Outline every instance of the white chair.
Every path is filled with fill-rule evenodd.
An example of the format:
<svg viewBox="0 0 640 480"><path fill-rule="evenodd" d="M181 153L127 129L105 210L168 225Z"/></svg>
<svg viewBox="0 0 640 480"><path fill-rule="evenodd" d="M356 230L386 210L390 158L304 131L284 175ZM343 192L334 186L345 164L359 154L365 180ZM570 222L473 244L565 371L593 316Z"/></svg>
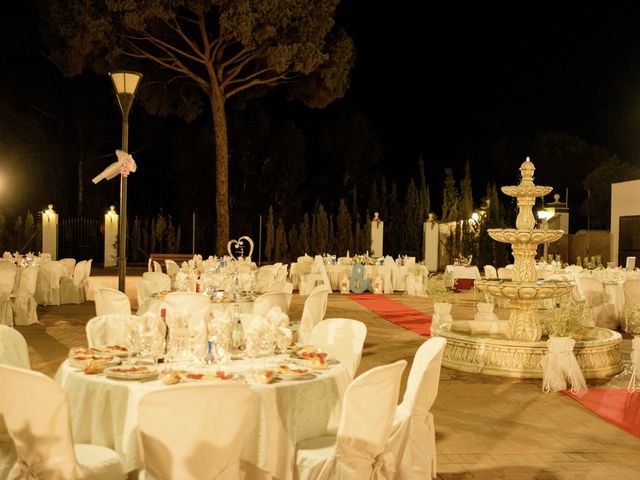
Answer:
<svg viewBox="0 0 640 480"><path fill-rule="evenodd" d="M395 467L394 480L422 480L436 478L436 451L434 421L433 416L430 410L437 396L443 355L446 345L446 339L439 337L434 337L424 342L416 352L409 374L406 388L402 403L397 408L389 442L389 449L393 452Z"/></svg>
<svg viewBox="0 0 640 480"><path fill-rule="evenodd" d="M0 364L4 364L26 369L30 369L30 363L27 343L22 334L17 330L11 327L4 325L0 325Z"/></svg>
<svg viewBox="0 0 640 480"><path fill-rule="evenodd" d="M279 306L282 311L283 312L288 315L289 307L292 298L292 294L283 292L266 292L256 297L253 306L253 313L260 315L265 315L274 306Z"/></svg>
<svg viewBox="0 0 640 480"><path fill-rule="evenodd" d="M122 463L117 453L108 448L96 445L78 444L74 445L70 426L69 409L65 393L52 379L41 373L13 367L0 365L0 396L5 424L16 448L17 460L9 475L10 479L23 479L78 480L84 479L101 480L125 479L125 475Z"/></svg>
<svg viewBox="0 0 640 480"><path fill-rule="evenodd" d="M297 342L300 344L305 344L309 343L312 329L318 323L323 320L327 308L329 289L324 285L318 285L309 294L304 304L302 315L298 332Z"/></svg>
<svg viewBox="0 0 640 480"><path fill-rule="evenodd" d="M157 285L158 291L171 292L171 277L167 274L161 272L155 271L157 272L143 272L143 279L152 282Z"/></svg>
<svg viewBox="0 0 640 480"><path fill-rule="evenodd" d="M190 292L172 292L166 295L165 300L168 306L168 311L170 318L174 318L179 315L184 314L188 315L188 325L190 330L198 332L195 336L194 341L205 347L207 340L207 324L211 307L211 303L208 296ZM168 325L170 329L172 325Z"/></svg>
<svg viewBox="0 0 640 480"><path fill-rule="evenodd" d="M14 321L15 325L30 325L38 322L37 311L37 304L35 298L35 294L39 267L33 266L29 266L22 270L13 302L13 307L15 314Z"/></svg>
<svg viewBox="0 0 640 480"><path fill-rule="evenodd" d="M344 394L340 419L336 436L326 436L308 439L298 443L296 449L295 469L294 478L301 480L350 479L357 480L363 479L380 480L391 477L388 468L390 452L386 450L397 403L402 373L407 363L404 359L394 363L373 368L354 379Z"/></svg>
<svg viewBox="0 0 640 480"><path fill-rule="evenodd" d="M100 316L104 315L113 314L131 315L131 305L128 296L124 293L114 289L103 287L95 289L95 298L96 316Z"/></svg>
<svg viewBox="0 0 640 480"><path fill-rule="evenodd" d="M141 447L145 478L192 480L215 479L240 479L240 454L245 433L245 421L251 405L251 392L248 386L236 382L193 385L179 385L171 388L149 392L140 399L138 410L138 433Z"/></svg>
<svg viewBox="0 0 640 480"><path fill-rule="evenodd" d="M288 264L284 264L284 265L279 266L275 276L275 282L286 282L289 273L288 270Z"/></svg>
<svg viewBox="0 0 640 480"><path fill-rule="evenodd" d="M4 269L0 270L0 324L13 326L14 322L13 317L13 309L12 302L10 297L15 285L16 270L15 269Z"/></svg>
<svg viewBox="0 0 640 480"><path fill-rule="evenodd" d="M273 265L267 265L259 268L256 278L256 291L261 293L269 290L271 284L275 281L275 277L277 272L277 267Z"/></svg>
<svg viewBox="0 0 640 480"><path fill-rule="evenodd" d="M624 302L625 306L630 305L636 305L640 304L640 280L636 279L629 279L624 282L622 286L624 294Z"/></svg>
<svg viewBox="0 0 640 480"><path fill-rule="evenodd" d="M109 345L125 345L127 342L127 337L132 316L121 314L108 314L91 318L87 323L85 328L88 345L90 347Z"/></svg>
<svg viewBox="0 0 640 480"><path fill-rule="evenodd" d="M76 259L72 258L62 258L64 259L60 259L60 262L63 266L65 270L65 276L71 278L74 274L76 263Z"/></svg>
<svg viewBox="0 0 640 480"><path fill-rule="evenodd" d="M595 278L583 276L577 279L577 285L580 292L584 299L584 303L588 318L589 323L598 327L614 329L618 326L619 322L615 314L615 307L612 303L607 303L607 296L604 289L603 283Z"/></svg>
<svg viewBox="0 0 640 480"><path fill-rule="evenodd" d="M149 280L142 279L137 282L135 286L137 295L138 312L144 312L148 311L150 302L153 297L153 295L158 293L159 291L157 284Z"/></svg>
<svg viewBox="0 0 640 480"><path fill-rule="evenodd" d="M343 318L332 318L323 320L314 326L311 332L310 339L310 343L338 360L345 366L350 373L352 378L354 378L361 360L363 347L367 332L366 326L363 322L355 320Z"/></svg>
<svg viewBox="0 0 640 480"><path fill-rule="evenodd" d="M166 259L165 261L166 273L170 276L174 276L180 271L180 267L175 261L170 259Z"/></svg>
<svg viewBox="0 0 640 480"><path fill-rule="evenodd" d="M162 273L162 268L160 263L156 261L153 261L153 270L154 272L158 272Z"/></svg>
<svg viewBox="0 0 640 480"><path fill-rule="evenodd" d="M484 268L485 279L497 279L498 277L497 271L495 267L492 265L485 265Z"/></svg>
<svg viewBox="0 0 640 480"><path fill-rule="evenodd" d="M36 286L35 299L39 305L60 305L60 280L64 273L64 266L59 262L55 261L43 262L39 267L39 271Z"/></svg>
<svg viewBox="0 0 640 480"><path fill-rule="evenodd" d="M72 278L66 277L62 277L60 283L60 304L80 304L86 301L85 293L87 280L86 279L87 273L86 260L82 260L75 265Z"/></svg>

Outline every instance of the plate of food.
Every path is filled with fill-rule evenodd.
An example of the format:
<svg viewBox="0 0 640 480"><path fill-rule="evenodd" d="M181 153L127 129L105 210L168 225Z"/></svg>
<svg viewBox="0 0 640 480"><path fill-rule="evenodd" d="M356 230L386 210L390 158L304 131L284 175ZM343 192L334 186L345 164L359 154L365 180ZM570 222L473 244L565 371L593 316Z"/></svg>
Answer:
<svg viewBox="0 0 640 480"><path fill-rule="evenodd" d="M129 352L127 347L125 346L115 344L113 345L108 345L93 347L90 349L97 354L102 354L111 355L115 356L122 357L128 356Z"/></svg>
<svg viewBox="0 0 640 480"><path fill-rule="evenodd" d="M111 378L127 380L141 380L154 378L158 376L158 370L154 367L139 365L138 366L124 367L111 367L104 370L105 375Z"/></svg>
<svg viewBox="0 0 640 480"><path fill-rule="evenodd" d="M233 373L229 373L219 370L215 372L181 372L181 379L184 381L208 381L233 380L238 378L238 375Z"/></svg>
<svg viewBox="0 0 640 480"><path fill-rule="evenodd" d="M258 370L253 373L253 378L255 382L264 384L268 384L273 382L276 378L275 372L271 370Z"/></svg>
<svg viewBox="0 0 640 480"><path fill-rule="evenodd" d="M77 350L69 354L69 363L71 366L82 367L92 362L99 362L108 365L115 365L120 363L120 358L112 355L102 354L88 351L86 348L82 350Z"/></svg>
<svg viewBox="0 0 640 480"><path fill-rule="evenodd" d="M276 372L279 377L283 379L290 379L308 377L311 373L310 369L305 367L301 367L294 365L281 364L276 368Z"/></svg>

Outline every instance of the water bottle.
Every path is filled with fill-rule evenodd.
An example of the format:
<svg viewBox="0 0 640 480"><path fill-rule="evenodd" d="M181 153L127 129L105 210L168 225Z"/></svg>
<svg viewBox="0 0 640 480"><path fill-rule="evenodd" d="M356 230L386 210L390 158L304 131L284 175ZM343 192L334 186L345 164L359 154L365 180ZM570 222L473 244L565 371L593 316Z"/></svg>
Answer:
<svg viewBox="0 0 640 480"><path fill-rule="evenodd" d="M231 338L231 347L233 351L239 352L244 344L244 333L240 313L240 304L234 304L233 323Z"/></svg>

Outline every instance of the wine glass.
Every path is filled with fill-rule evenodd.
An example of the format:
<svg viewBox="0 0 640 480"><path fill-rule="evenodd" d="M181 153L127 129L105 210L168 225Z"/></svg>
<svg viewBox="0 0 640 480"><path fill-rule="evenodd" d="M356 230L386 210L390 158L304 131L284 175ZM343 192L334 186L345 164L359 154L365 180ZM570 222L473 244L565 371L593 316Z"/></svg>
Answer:
<svg viewBox="0 0 640 480"><path fill-rule="evenodd" d="M259 334L255 330L251 330L246 332L245 341L246 346L244 351L250 360L250 373L253 374L254 372L254 360L260 353L260 349Z"/></svg>
<svg viewBox="0 0 640 480"><path fill-rule="evenodd" d="M276 346L281 355L280 363L283 363L285 360L287 348L291 345L292 338L292 334L291 330L287 329L279 329L275 337Z"/></svg>

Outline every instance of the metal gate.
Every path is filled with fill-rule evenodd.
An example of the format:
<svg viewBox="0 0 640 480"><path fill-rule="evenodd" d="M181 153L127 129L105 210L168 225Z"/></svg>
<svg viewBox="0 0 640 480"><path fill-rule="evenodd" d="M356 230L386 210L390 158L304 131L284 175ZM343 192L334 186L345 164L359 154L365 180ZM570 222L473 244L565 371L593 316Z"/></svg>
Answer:
<svg viewBox="0 0 640 480"><path fill-rule="evenodd" d="M58 236L59 241L58 254L58 258L74 258L79 261L81 260L94 259L94 264L102 263L104 259L103 237L104 235L101 231L101 224L100 220L85 218L73 218L73 219L60 220Z"/></svg>

